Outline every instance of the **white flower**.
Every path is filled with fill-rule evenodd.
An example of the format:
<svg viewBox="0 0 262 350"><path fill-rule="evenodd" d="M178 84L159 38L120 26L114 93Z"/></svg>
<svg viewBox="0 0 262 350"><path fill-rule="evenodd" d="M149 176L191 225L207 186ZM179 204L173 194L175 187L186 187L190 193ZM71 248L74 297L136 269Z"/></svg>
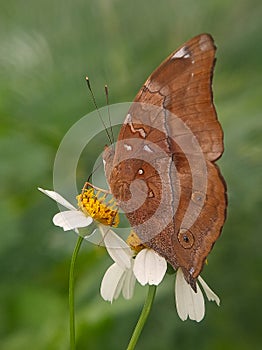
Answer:
<svg viewBox="0 0 262 350"><path fill-rule="evenodd" d="M99 228L103 238L104 245L105 245L108 252L111 257L118 265L124 269L131 269L133 257L133 253L132 251L125 241L121 238L111 229L107 227L100 225L99 224Z"/></svg>
<svg viewBox="0 0 262 350"><path fill-rule="evenodd" d="M134 254L130 247L117 235L111 230L105 231L105 227L100 227L100 230L104 231L102 234L104 238L104 242L109 254L114 261L114 262L107 270L102 280L100 292L103 299L112 302L113 300L118 298L121 292L124 298L128 299L132 298L135 286L136 278L141 285L151 284L157 285L161 282L165 274L167 267L166 260L150 249L146 248L140 251L134 259L133 256Z"/></svg>
<svg viewBox="0 0 262 350"><path fill-rule="evenodd" d="M106 231L104 227L100 226L104 240L105 245L109 254L114 261L114 262L107 270L102 280L100 289L100 293L103 299L112 303L113 300L118 298L121 292L124 298L128 299L132 298L135 286L135 282L136 280L133 271L133 253L129 246L118 236L110 229Z"/></svg>
<svg viewBox="0 0 262 350"><path fill-rule="evenodd" d="M167 264L166 260L154 251L150 249L145 248L138 253L135 259L134 266L134 273L139 283L144 286L146 284L152 285L156 285L160 284L166 272L167 268Z"/></svg>
<svg viewBox="0 0 262 350"><path fill-rule="evenodd" d="M53 223L57 226L62 227L64 231L73 230L77 231L78 232L77 228L81 228L89 226L93 221L91 217L86 215L81 211L76 208L59 194L57 192L53 191L45 190L41 188L38 188L41 192L45 194L69 210L60 212L56 214L53 218Z"/></svg>
<svg viewBox="0 0 262 350"><path fill-rule="evenodd" d="M116 263L114 263L108 268L103 277L100 289L100 293L103 299L112 303L114 299L117 299L122 291L122 294L125 299L131 299L133 296L135 284L136 281L132 269L124 269Z"/></svg>
<svg viewBox="0 0 262 350"><path fill-rule="evenodd" d="M176 275L175 289L176 305L178 314L180 318L184 321L189 317L189 319L199 322L204 318L205 312L205 307L204 298L201 290L198 284L196 284L197 288L197 292L195 293L190 285L186 282L181 268L178 268ZM209 301L215 301L219 306L220 302L219 297L214 293L199 275L198 279Z"/></svg>

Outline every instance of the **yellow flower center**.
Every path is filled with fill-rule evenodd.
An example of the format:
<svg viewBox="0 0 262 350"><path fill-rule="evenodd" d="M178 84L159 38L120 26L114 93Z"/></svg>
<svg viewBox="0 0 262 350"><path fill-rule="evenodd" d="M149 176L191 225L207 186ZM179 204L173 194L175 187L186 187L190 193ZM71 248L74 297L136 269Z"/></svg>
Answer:
<svg viewBox="0 0 262 350"><path fill-rule="evenodd" d="M106 195L101 196L101 191L94 192L94 188L88 188L90 189L85 189L82 193L77 196L78 204L79 208L87 215L91 216L95 220L105 225L117 227L119 223L119 216L117 208L115 202L113 198L106 203L105 201Z"/></svg>

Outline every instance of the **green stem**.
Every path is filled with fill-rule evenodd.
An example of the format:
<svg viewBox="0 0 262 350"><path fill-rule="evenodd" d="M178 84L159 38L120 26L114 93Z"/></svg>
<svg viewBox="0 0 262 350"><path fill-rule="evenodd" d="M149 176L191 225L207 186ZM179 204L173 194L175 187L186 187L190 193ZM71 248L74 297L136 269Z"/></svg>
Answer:
<svg viewBox="0 0 262 350"><path fill-rule="evenodd" d="M84 239L83 237L79 236L73 252L70 265L69 280L69 307L70 327L70 348L71 350L75 350L76 349L75 344L75 318L74 297L74 291L75 271L75 265L78 253L80 249L82 242Z"/></svg>
<svg viewBox="0 0 262 350"><path fill-rule="evenodd" d="M141 313L138 321L135 328L129 343L127 350L133 350L135 347L140 335L142 331L151 309L154 299L157 287L154 285L149 285L149 287L147 297L145 301L144 306Z"/></svg>

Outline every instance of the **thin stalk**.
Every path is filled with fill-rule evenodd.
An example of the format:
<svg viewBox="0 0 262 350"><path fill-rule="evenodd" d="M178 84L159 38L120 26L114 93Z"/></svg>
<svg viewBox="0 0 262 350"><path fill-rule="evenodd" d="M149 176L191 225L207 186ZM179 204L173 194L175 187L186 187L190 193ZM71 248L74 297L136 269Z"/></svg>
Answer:
<svg viewBox="0 0 262 350"><path fill-rule="evenodd" d="M70 328L70 348L71 350L75 350L76 349L75 336L75 313L74 296L74 292L75 272L75 265L79 250L84 239L83 237L79 236L73 252L70 265L69 280L69 308Z"/></svg>
<svg viewBox="0 0 262 350"><path fill-rule="evenodd" d="M149 314L153 303L157 287L154 285L149 285L148 293L145 302L141 313L133 333L127 348L127 350L133 350L135 347L140 335L142 331Z"/></svg>

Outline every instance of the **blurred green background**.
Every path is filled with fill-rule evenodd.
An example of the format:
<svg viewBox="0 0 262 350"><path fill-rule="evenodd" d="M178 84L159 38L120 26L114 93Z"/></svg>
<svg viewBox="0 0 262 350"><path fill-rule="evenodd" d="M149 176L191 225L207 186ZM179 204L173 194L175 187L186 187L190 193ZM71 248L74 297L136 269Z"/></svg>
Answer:
<svg viewBox="0 0 262 350"><path fill-rule="evenodd" d="M37 186L52 189L52 167L57 148L67 130L81 117L94 109L83 78L89 74L99 107L105 104L103 87L106 82L109 86L111 103L131 101L142 84L155 67L171 52L188 39L202 32L212 33L218 48L214 82L214 91L216 107L225 132L225 153L219 163L228 184L229 203L228 218L221 237L209 257L209 264L201 274L222 299L221 308L208 302L205 319L199 324L190 321L182 322L176 314L173 292L174 287L173 276L168 276L158 289L154 307L136 349L254 349L261 349L261 299L262 285L261 281L262 137L261 101L262 91L261 77L262 69L262 4L260 0L219 1L169 0L137 1L104 0L90 1L36 1L0 0L0 150L1 206L0 267L1 273L0 348L4 350L37 349L67 349L69 341L67 293L69 261L77 237L72 233L66 233L52 225L51 218L57 211L56 204L36 190ZM78 349L125 349L140 311L146 290L137 286L135 297L130 301L119 300L111 305L103 301L98 293L101 279L111 260L102 249L86 243L82 248L77 267L76 304L77 338ZM84 172L80 181L84 181L93 163L92 149L89 149ZM104 140L94 147L102 147L107 141L104 135Z"/></svg>

